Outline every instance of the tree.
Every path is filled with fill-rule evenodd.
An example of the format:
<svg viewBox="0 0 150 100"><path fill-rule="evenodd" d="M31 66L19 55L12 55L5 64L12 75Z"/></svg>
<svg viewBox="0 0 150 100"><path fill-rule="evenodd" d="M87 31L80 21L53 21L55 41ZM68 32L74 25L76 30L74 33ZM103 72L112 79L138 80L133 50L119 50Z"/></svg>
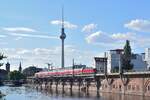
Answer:
<svg viewBox="0 0 150 100"><path fill-rule="evenodd" d="M133 64L131 64L131 59L132 55L131 51L130 42L129 40L126 40L126 43L124 47L124 52L122 56L122 69L128 71L128 70L132 70L133 68Z"/></svg>
<svg viewBox="0 0 150 100"><path fill-rule="evenodd" d="M4 59L4 58L8 58L6 56L5 57L3 53L0 53L0 61ZM3 63L0 63L0 67L3 66Z"/></svg>
<svg viewBox="0 0 150 100"><path fill-rule="evenodd" d="M25 79L25 76L20 72L15 70L15 71L10 72L8 76L10 80L16 80Z"/></svg>
<svg viewBox="0 0 150 100"><path fill-rule="evenodd" d="M2 70L0 69L1 74L0 81L0 85L2 85L2 78L1 77L5 77L5 75L6 75L5 70ZM0 54L0 61L4 59L5 58L7 57L3 55L5 54L1 53ZM3 66L3 63L0 63L0 67ZM5 74L2 73L3 71ZM2 75L3 75L4 76L2 76Z"/></svg>
<svg viewBox="0 0 150 100"><path fill-rule="evenodd" d="M19 68L19 72L22 72L22 68L21 63L20 61Z"/></svg>
<svg viewBox="0 0 150 100"><path fill-rule="evenodd" d="M43 68L38 68L34 66L31 66L23 70L23 74L27 77L32 76L34 76L35 73L43 70L41 69Z"/></svg>

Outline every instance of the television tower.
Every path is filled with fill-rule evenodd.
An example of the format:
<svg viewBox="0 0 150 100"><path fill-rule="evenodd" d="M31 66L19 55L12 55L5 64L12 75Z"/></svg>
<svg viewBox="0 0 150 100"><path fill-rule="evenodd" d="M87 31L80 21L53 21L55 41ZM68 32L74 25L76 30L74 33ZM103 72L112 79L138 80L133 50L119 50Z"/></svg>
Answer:
<svg viewBox="0 0 150 100"><path fill-rule="evenodd" d="M63 6L62 8L62 25L60 38L62 42L62 49L61 62L61 67L64 68L64 41L66 37L66 35L64 31L64 17Z"/></svg>

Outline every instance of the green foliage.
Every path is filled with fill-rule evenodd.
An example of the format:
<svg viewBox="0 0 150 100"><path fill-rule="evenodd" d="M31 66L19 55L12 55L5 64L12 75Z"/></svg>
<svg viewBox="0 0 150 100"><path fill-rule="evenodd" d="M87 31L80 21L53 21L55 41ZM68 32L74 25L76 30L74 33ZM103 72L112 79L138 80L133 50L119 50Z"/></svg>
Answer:
<svg viewBox="0 0 150 100"><path fill-rule="evenodd" d="M35 73L43 70L40 68L38 68L34 66L31 66L23 70L23 74L27 77L30 76L34 76Z"/></svg>
<svg viewBox="0 0 150 100"><path fill-rule="evenodd" d="M2 59L7 58L6 55L5 57L3 53L0 53L0 60L4 60ZM3 66L3 63L0 63L0 67Z"/></svg>
<svg viewBox="0 0 150 100"><path fill-rule="evenodd" d="M19 72L22 72L21 61L19 67Z"/></svg>
<svg viewBox="0 0 150 100"><path fill-rule="evenodd" d="M124 47L124 52L122 56L122 69L128 71L128 70L132 70L133 68L133 64L131 64L131 58L132 56L130 44L129 40L126 40L126 43Z"/></svg>
<svg viewBox="0 0 150 100"><path fill-rule="evenodd" d="M15 70L15 71L10 72L8 76L10 80L16 80L25 79L25 76L20 72Z"/></svg>
<svg viewBox="0 0 150 100"><path fill-rule="evenodd" d="M0 53L0 60L4 59L2 58L7 58L6 55L5 57L3 53Z"/></svg>

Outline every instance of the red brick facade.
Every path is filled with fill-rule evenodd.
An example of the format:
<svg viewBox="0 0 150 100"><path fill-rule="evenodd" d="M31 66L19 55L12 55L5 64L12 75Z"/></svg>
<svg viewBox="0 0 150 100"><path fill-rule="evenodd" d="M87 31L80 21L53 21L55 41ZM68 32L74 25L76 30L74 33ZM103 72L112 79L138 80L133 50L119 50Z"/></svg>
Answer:
<svg viewBox="0 0 150 100"><path fill-rule="evenodd" d="M101 92L106 92L117 93L130 94L141 95L150 96L150 78L129 78L127 82L125 83L127 84L124 84L124 80L123 80L120 78L117 78L113 79L111 83L107 80L106 79L102 81L101 82L101 89L100 87Z"/></svg>

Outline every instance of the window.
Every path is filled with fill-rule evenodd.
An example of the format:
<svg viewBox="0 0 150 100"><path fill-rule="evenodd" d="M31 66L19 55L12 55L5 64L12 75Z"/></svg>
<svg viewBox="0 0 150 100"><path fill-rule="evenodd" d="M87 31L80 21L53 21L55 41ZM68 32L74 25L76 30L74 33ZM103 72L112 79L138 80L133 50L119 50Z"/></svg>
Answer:
<svg viewBox="0 0 150 100"><path fill-rule="evenodd" d="M119 90L121 90L121 85L119 85Z"/></svg>
<svg viewBox="0 0 150 100"><path fill-rule="evenodd" d="M140 90L139 85L137 85L136 88L138 90Z"/></svg>
<svg viewBox="0 0 150 100"><path fill-rule="evenodd" d="M116 90L118 88L117 84L116 86Z"/></svg>
<svg viewBox="0 0 150 100"><path fill-rule="evenodd" d="M137 59L137 54L132 54L132 59Z"/></svg>
<svg viewBox="0 0 150 100"><path fill-rule="evenodd" d="M150 86L149 87L148 85L147 90L150 91Z"/></svg>
<svg viewBox="0 0 150 100"><path fill-rule="evenodd" d="M135 90L135 86L133 84L132 89L133 90Z"/></svg>
<svg viewBox="0 0 150 100"><path fill-rule="evenodd" d="M128 85L128 90L132 89L131 88L131 85Z"/></svg>
<svg viewBox="0 0 150 100"><path fill-rule="evenodd" d="M115 85L113 85L113 88L115 88Z"/></svg>
<svg viewBox="0 0 150 100"><path fill-rule="evenodd" d="M102 84L102 89L104 89L104 84Z"/></svg>
<svg viewBox="0 0 150 100"><path fill-rule="evenodd" d="M107 85L105 85L105 88L107 88Z"/></svg>

